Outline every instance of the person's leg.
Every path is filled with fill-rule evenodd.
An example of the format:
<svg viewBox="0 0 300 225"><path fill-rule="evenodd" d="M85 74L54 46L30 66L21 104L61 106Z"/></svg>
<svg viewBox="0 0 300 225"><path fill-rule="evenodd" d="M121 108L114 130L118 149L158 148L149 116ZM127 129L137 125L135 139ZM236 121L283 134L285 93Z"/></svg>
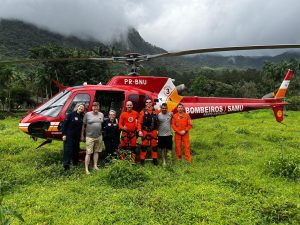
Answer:
<svg viewBox="0 0 300 225"><path fill-rule="evenodd" d="M113 152L113 155L117 155L118 148L120 144L120 140L118 139L114 140L111 140Z"/></svg>
<svg viewBox="0 0 300 225"><path fill-rule="evenodd" d="M80 139L78 138L79 139L74 139L73 142L72 157L73 165L76 166L79 164L79 159L80 143Z"/></svg>
<svg viewBox="0 0 300 225"><path fill-rule="evenodd" d="M85 170L86 174L90 174L89 170L90 158L91 155L86 153L85 160Z"/></svg>
<svg viewBox="0 0 300 225"><path fill-rule="evenodd" d="M93 160L94 164L93 168L96 170L99 170L97 163L98 163L99 153L98 152L94 152Z"/></svg>
<svg viewBox="0 0 300 225"><path fill-rule="evenodd" d="M153 163L154 165L158 165L158 147L157 134L157 130L153 130L155 131L150 132L151 138L150 142L151 146L152 154Z"/></svg>
<svg viewBox="0 0 300 225"><path fill-rule="evenodd" d="M127 138L127 133L126 132L122 132L121 141L119 147L121 149L125 149L128 144L129 140L130 141L128 137Z"/></svg>
<svg viewBox="0 0 300 225"><path fill-rule="evenodd" d="M143 136L141 145L140 158L141 164L144 165L146 156L147 154L147 149L149 145L149 141L146 137L147 133L146 131L141 131L143 132Z"/></svg>
<svg viewBox="0 0 300 225"><path fill-rule="evenodd" d="M191 162L192 160L192 158L190 152L190 144L189 135L188 133L183 136L184 147L184 151L185 157L188 162Z"/></svg>
<svg viewBox="0 0 300 225"><path fill-rule="evenodd" d="M154 165L158 165L158 147L156 146L154 146L150 149L152 150L151 154L152 152L152 157L153 163Z"/></svg>
<svg viewBox="0 0 300 225"><path fill-rule="evenodd" d="M166 166L166 160L167 156L166 153L167 155L166 148L162 148L161 150L162 154L162 165L165 166Z"/></svg>
<svg viewBox="0 0 300 225"><path fill-rule="evenodd" d="M178 134L175 134L175 141L176 155L178 160L181 160L182 158L181 150L182 140L182 136Z"/></svg>
<svg viewBox="0 0 300 225"><path fill-rule="evenodd" d="M64 145L63 160L63 166L65 170L69 170L70 168L70 164L72 156L72 142L71 144L69 139L68 141L68 137L66 141L64 141Z"/></svg>
<svg viewBox="0 0 300 225"><path fill-rule="evenodd" d="M105 152L106 153L105 156L112 155L113 155L114 151L114 144L112 139L110 139L106 138L105 140L104 138Z"/></svg>
<svg viewBox="0 0 300 225"><path fill-rule="evenodd" d="M172 135L168 136L167 135L165 142L167 144L163 147L165 147L165 151L166 161L171 160L172 158L173 141Z"/></svg>
<svg viewBox="0 0 300 225"><path fill-rule="evenodd" d="M85 170L86 174L90 174L89 170L89 166L91 157L91 154L93 154L94 144L93 138L86 137L86 149L85 164Z"/></svg>
<svg viewBox="0 0 300 225"><path fill-rule="evenodd" d="M102 144L103 146L102 141L102 136L100 136L100 137L96 139L95 137L94 142L94 146L92 147L94 147L93 151L94 149L93 163L93 167L95 170L99 170L98 165L99 152L101 152L103 147Z"/></svg>
<svg viewBox="0 0 300 225"><path fill-rule="evenodd" d="M130 141L130 145L131 157L132 162L135 163L136 159L136 139L137 139L135 134L132 134Z"/></svg>

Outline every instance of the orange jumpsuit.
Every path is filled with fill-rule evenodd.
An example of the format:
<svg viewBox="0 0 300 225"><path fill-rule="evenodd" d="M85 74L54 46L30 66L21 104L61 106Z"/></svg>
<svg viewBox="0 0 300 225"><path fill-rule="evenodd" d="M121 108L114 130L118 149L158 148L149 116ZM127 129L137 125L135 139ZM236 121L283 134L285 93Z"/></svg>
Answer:
<svg viewBox="0 0 300 225"><path fill-rule="evenodd" d="M193 161L192 160L190 153L190 146L189 135L189 131L192 127L192 124L190 116L186 113L182 113L182 114L177 113L173 116L172 123L172 127L175 132L175 142L177 159L181 160L182 159L181 146L183 141L184 145L184 153L187 161L189 162ZM187 132L184 135L180 135L179 132L184 130L185 131Z"/></svg>
<svg viewBox="0 0 300 225"><path fill-rule="evenodd" d="M157 137L158 133L157 128L157 121L158 123L157 116L159 112L159 111L154 109L151 107L152 108L147 108L141 111L139 116L138 123L138 131L142 131L143 134L142 139L142 143L140 157L141 161L145 160L147 152L147 147L151 146L152 153L152 159L158 160L157 159L158 155L157 150L158 142ZM145 124L144 118L146 113L151 116L154 112L156 116L156 121L152 121L155 123L151 125L149 124Z"/></svg>
<svg viewBox="0 0 300 225"><path fill-rule="evenodd" d="M119 125L119 127L122 131L120 147L122 148L130 146L135 148L136 146L136 132L137 128L138 112L137 112L133 110L130 112L122 112L120 116ZM126 131L122 130L125 126L126 127Z"/></svg>

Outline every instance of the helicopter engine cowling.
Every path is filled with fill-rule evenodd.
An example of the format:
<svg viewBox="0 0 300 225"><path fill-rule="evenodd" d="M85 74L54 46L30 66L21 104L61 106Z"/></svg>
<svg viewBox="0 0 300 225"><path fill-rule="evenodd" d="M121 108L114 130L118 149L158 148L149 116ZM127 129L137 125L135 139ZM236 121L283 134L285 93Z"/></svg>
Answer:
<svg viewBox="0 0 300 225"><path fill-rule="evenodd" d="M181 85L176 86L177 91L180 95L183 91L184 89L185 91L185 87L186 88L184 84L179 84Z"/></svg>

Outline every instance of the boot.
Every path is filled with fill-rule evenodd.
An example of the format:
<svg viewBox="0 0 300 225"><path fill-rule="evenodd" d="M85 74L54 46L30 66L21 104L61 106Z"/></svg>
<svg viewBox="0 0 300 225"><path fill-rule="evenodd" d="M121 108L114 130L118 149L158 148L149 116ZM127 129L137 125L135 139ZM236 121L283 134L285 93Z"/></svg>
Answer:
<svg viewBox="0 0 300 225"><path fill-rule="evenodd" d="M172 159L172 151L171 150L167 150L167 157L168 159Z"/></svg>
<svg viewBox="0 0 300 225"><path fill-rule="evenodd" d="M140 162L143 167L145 164L145 160L143 159L141 159Z"/></svg>
<svg viewBox="0 0 300 225"><path fill-rule="evenodd" d="M153 159L153 163L156 167L158 164L158 160L157 159Z"/></svg>
<svg viewBox="0 0 300 225"><path fill-rule="evenodd" d="M136 154L132 153L131 156L132 163L135 164L136 160Z"/></svg>
<svg viewBox="0 0 300 225"><path fill-rule="evenodd" d="M70 170L70 166L68 165L64 165L64 170L66 171Z"/></svg>

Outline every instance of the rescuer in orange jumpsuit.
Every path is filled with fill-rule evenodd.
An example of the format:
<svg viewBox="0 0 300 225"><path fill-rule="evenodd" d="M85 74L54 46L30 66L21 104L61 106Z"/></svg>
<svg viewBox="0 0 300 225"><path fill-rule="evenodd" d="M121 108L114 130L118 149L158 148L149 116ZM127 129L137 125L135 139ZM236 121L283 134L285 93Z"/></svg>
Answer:
<svg viewBox="0 0 300 225"><path fill-rule="evenodd" d="M153 164L158 166L157 156L158 158L158 152L157 154L158 146L158 142L157 138L158 130L157 132L158 124L158 111L154 109L152 105L152 101L148 98L145 102L145 109L141 111L139 116L138 123L138 129L139 135L142 139L142 143L140 155L141 164L144 165L145 160L147 152L147 148L151 146L152 154Z"/></svg>
<svg viewBox="0 0 300 225"><path fill-rule="evenodd" d="M133 106L133 104L131 101L127 101L126 104L126 111L122 112L120 116L119 125L119 129L122 130L120 146L120 148L125 148L129 147L131 151L131 157L133 161L135 161L136 155L136 140L137 122L139 114L136 111L132 110Z"/></svg>
<svg viewBox="0 0 300 225"><path fill-rule="evenodd" d="M184 151L185 157L188 162L191 162L192 160L190 153L190 148L189 131L192 127L192 124L190 116L186 113L185 114L183 106L180 102L177 107L178 113L177 113L173 116L172 123L172 127L175 132L175 138L176 154L178 161L182 159L181 147L183 141L184 144Z"/></svg>

